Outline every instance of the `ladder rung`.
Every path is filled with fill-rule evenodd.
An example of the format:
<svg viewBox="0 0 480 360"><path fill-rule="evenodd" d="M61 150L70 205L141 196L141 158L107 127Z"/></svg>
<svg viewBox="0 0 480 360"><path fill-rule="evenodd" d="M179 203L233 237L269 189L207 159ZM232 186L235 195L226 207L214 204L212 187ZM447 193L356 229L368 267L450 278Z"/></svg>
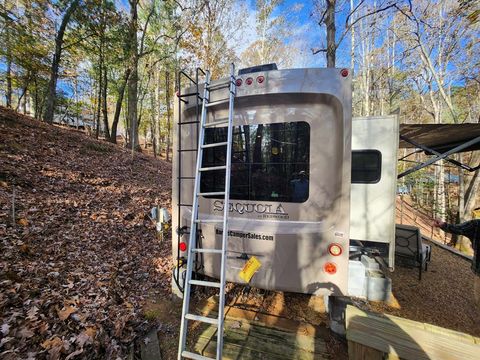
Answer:
<svg viewBox="0 0 480 360"><path fill-rule="evenodd" d="M189 176L185 177L186 176L182 177L177 177L177 179L184 180L194 180L197 178L193 177L187 177Z"/></svg>
<svg viewBox="0 0 480 360"><path fill-rule="evenodd" d="M179 122L178 125L183 125L196 124L200 122L198 121L187 121L185 122Z"/></svg>
<svg viewBox="0 0 480 360"><path fill-rule="evenodd" d="M217 282L206 281L196 280L190 280L190 284L193 285L195 285L207 287L214 287L219 288L221 287L221 283Z"/></svg>
<svg viewBox="0 0 480 360"><path fill-rule="evenodd" d="M198 219L194 221L197 223L222 223L223 221L223 219Z"/></svg>
<svg viewBox="0 0 480 360"><path fill-rule="evenodd" d="M180 203L180 204L177 205L180 206L191 207L194 205L190 204L184 204Z"/></svg>
<svg viewBox="0 0 480 360"><path fill-rule="evenodd" d="M225 170L226 168L226 166L224 165L222 166L216 166L200 168L199 171L208 171L221 170Z"/></svg>
<svg viewBox="0 0 480 360"><path fill-rule="evenodd" d="M222 99L210 102L205 104L205 108L206 106L207 108L213 106L223 103L225 103L230 99L228 98L224 98L226 99Z"/></svg>
<svg viewBox="0 0 480 360"><path fill-rule="evenodd" d="M198 92L194 92L192 93L179 94L176 96L180 98L192 96L196 95L194 96L199 96L199 93Z"/></svg>
<svg viewBox="0 0 480 360"><path fill-rule="evenodd" d="M181 152L195 152L199 150L197 149L179 149L176 151Z"/></svg>
<svg viewBox="0 0 480 360"><path fill-rule="evenodd" d="M231 81L227 81L229 82L225 82L213 85L208 86L207 89L210 91L214 91L223 89L227 88L231 88L230 87L233 82Z"/></svg>
<svg viewBox="0 0 480 360"><path fill-rule="evenodd" d="M216 121L208 123L207 122L204 126L205 128L217 126L217 125L228 124L229 120L227 119L224 120Z"/></svg>
<svg viewBox="0 0 480 360"><path fill-rule="evenodd" d="M220 249L216 249L200 248L194 248L193 247L192 252L197 253L207 253L218 254L222 254L223 252L224 251Z"/></svg>
<svg viewBox="0 0 480 360"><path fill-rule="evenodd" d="M216 143L213 143L201 145L202 149L205 148L210 148L215 147L224 146L228 145L228 142L220 142Z"/></svg>
<svg viewBox="0 0 480 360"><path fill-rule="evenodd" d="M214 318L211 318L203 316L192 314L186 314L185 318L191 320L207 323L214 325L218 325L218 319Z"/></svg>
<svg viewBox="0 0 480 360"><path fill-rule="evenodd" d="M212 196L221 195L225 195L225 192L223 191L219 191L221 192L212 192L198 193L198 196Z"/></svg>
<svg viewBox="0 0 480 360"><path fill-rule="evenodd" d="M189 359L198 360L214 360L216 359L212 358L207 357L194 353L186 351L182 351L182 357Z"/></svg>

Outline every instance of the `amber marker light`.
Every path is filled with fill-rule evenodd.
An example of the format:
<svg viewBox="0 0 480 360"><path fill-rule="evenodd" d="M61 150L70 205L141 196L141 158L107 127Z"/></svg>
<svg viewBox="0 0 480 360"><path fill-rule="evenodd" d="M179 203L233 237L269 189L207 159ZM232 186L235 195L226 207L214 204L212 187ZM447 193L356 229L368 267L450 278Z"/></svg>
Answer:
<svg viewBox="0 0 480 360"><path fill-rule="evenodd" d="M327 262L324 266L324 270L327 274L334 275L336 273L337 269L337 268L335 264L331 262Z"/></svg>

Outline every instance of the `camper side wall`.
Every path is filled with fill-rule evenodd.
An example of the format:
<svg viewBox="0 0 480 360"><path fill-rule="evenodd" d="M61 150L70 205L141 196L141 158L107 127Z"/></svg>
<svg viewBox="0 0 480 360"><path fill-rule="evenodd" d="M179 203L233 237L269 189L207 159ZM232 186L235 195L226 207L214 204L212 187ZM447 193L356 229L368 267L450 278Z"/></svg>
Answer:
<svg viewBox="0 0 480 360"><path fill-rule="evenodd" d="M383 243L389 247L389 267L394 268L395 216L395 206L397 175L397 154L399 134L399 125L397 116L383 116L381 117L370 117L354 118L352 124L352 170L350 239L364 242Z"/></svg>

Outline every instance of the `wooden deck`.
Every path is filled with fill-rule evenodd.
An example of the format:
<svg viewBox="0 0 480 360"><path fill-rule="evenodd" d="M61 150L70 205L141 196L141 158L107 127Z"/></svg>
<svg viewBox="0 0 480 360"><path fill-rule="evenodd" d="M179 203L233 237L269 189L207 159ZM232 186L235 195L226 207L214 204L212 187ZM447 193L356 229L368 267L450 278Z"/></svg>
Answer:
<svg viewBox="0 0 480 360"><path fill-rule="evenodd" d="M327 329L269 314L260 314L254 311L244 310L233 307L226 307L226 320L225 325L223 359L297 359L301 360L320 359L331 359L326 348L326 337L328 333ZM194 341L193 350L197 353L210 357L215 357L216 345L216 326L203 324L195 332L199 334ZM211 301L199 311L203 314L212 317L217 314L213 311L214 305Z"/></svg>
<svg viewBox="0 0 480 360"><path fill-rule="evenodd" d="M467 334L423 323L384 314L377 314L364 311L349 305L346 312L346 318L347 336L350 360L381 360L385 359L394 360L474 360L480 359L480 339Z"/></svg>

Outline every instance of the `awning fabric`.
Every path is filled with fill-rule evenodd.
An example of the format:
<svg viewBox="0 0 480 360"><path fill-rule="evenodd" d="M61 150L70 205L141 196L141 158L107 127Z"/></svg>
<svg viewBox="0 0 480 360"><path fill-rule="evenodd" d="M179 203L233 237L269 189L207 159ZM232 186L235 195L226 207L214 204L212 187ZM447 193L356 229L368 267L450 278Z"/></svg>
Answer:
<svg viewBox="0 0 480 360"><path fill-rule="evenodd" d="M400 124L400 135L401 135L417 143L439 152L443 153L450 150L479 136L480 136L480 123L469 123L465 124ZM402 148L415 148L415 146L401 139L400 138L399 147ZM476 150L480 150L480 142L479 142L463 150L461 152Z"/></svg>

